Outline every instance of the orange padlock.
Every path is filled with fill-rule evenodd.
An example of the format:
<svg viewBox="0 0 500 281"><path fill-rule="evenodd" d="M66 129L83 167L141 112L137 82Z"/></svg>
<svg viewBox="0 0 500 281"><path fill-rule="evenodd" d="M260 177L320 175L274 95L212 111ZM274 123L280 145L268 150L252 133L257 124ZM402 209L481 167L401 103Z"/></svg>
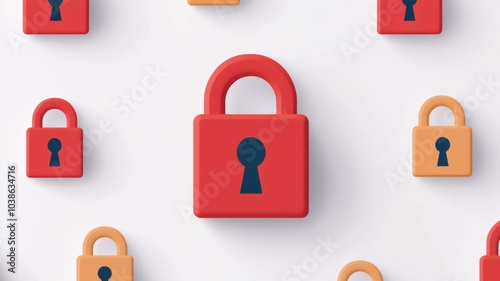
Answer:
<svg viewBox="0 0 500 281"><path fill-rule="evenodd" d="M72 105L68 102L59 98L51 98L43 101L37 106L33 114L32 127L27 130L27 150L26 154L27 166L27 177L48 178L59 177L63 178L78 177L82 177L83 173L83 130L77 127L77 115ZM66 115L67 126L64 128L43 128L43 118L46 112L53 109L57 109L62 111Z"/></svg>
<svg viewBox="0 0 500 281"><path fill-rule="evenodd" d="M100 281L104 280L111 281L134 281L133 258L127 254L127 244L123 235L116 229L109 227L98 227L90 232L86 237L83 244L83 255L77 258L77 281ZM117 250L117 256L97 256L93 255L93 248L96 241L101 238L109 238L115 242Z"/></svg>
<svg viewBox="0 0 500 281"><path fill-rule="evenodd" d="M357 272L363 272L367 274L371 277L372 281L383 281L383 278L381 273L377 267L373 264L367 261L357 260L359 261L354 261L346 265L341 271L338 278L338 281L348 281L351 275L352 275Z"/></svg>
<svg viewBox="0 0 500 281"><path fill-rule="evenodd" d="M413 175L419 177L458 176L471 176L472 172L472 129L466 125L464 111L459 102L452 98L447 96L435 96L426 101L421 108L419 115L419 125L413 129ZM455 126L429 126L429 118L432 110L439 106L444 106L448 108L453 112L455 120Z"/></svg>

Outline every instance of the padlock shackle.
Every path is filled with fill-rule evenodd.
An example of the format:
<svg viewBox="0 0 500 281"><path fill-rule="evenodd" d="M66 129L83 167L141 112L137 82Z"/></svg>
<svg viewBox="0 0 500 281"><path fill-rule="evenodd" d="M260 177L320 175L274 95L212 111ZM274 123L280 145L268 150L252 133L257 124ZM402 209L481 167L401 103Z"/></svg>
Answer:
<svg viewBox="0 0 500 281"><path fill-rule="evenodd" d="M276 110L277 114L297 114L297 100L295 87L291 78L285 69L277 62L265 56L249 54L232 57L224 62L214 71L207 84L205 92L204 111L205 114L225 114L225 103L227 93L232 84L238 80L245 77L253 76L261 78L270 84L274 91L276 96Z"/></svg>
<svg viewBox="0 0 500 281"><path fill-rule="evenodd" d="M492 255L494 256L498 256L499 252L500 231L500 221L493 226L488 235L487 242L487 254L488 256Z"/></svg>
<svg viewBox="0 0 500 281"><path fill-rule="evenodd" d="M72 105L64 99L56 98L50 98L41 102L35 109L32 119L32 128L43 128L43 117L48 111L53 109L57 109L61 111L65 114L66 118L66 126L69 128L77 128L77 117L76 112Z"/></svg>
<svg viewBox="0 0 500 281"><path fill-rule="evenodd" d="M83 255L88 256L92 256L94 251L94 245L97 240L103 238L108 238L114 241L116 245L117 251L117 256L127 256L128 254L127 244L125 239L123 235L117 230L111 227L99 227L89 232L84 241L83 246Z"/></svg>
<svg viewBox="0 0 500 281"><path fill-rule="evenodd" d="M345 266L341 271L338 278L338 281L348 281L351 275L357 272L363 272L367 274L371 277L372 281L383 281L383 278L381 273L377 267L373 264L367 261L359 260L350 263Z"/></svg>
<svg viewBox="0 0 500 281"><path fill-rule="evenodd" d="M463 108L459 102L453 98L448 96L441 95L439 96L435 96L427 100L422 106L420 110L419 115L418 126L429 126L429 121L431 112L437 107L442 106L449 108L453 112L455 121L455 126L466 126L466 121L465 114Z"/></svg>

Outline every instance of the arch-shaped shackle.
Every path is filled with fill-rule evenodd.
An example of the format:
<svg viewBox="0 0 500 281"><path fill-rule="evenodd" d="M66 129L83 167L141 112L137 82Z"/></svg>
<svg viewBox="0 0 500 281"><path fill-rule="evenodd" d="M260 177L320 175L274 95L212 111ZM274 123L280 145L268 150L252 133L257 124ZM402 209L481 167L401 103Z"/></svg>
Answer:
<svg viewBox="0 0 500 281"><path fill-rule="evenodd" d="M422 106L419 113L419 117L418 126L429 126L429 121L431 112L437 107L442 106L449 108L453 112L455 121L455 126L465 126L466 124L465 114L463 108L459 102L455 99L451 97L443 95L438 95L440 96L435 96L427 100Z"/></svg>
<svg viewBox="0 0 500 281"><path fill-rule="evenodd" d="M117 251L117 256L124 256L128 255L127 243L123 235L117 230L111 227L99 227L89 232L84 241L83 246L83 255L88 256L92 256L94 251L94 245L96 241L102 238L108 238L114 241L116 245Z"/></svg>
<svg viewBox="0 0 500 281"><path fill-rule="evenodd" d="M66 118L66 123L68 128L77 128L77 117L76 112L72 105L64 99L58 98L50 98L43 101L35 108L32 119L32 128L43 128L43 117L48 111L53 109L57 109L61 111L65 114Z"/></svg>
<svg viewBox="0 0 500 281"><path fill-rule="evenodd" d="M224 62L214 71L207 84L205 92L204 111L205 114L225 114L225 102L227 93L232 84L238 80L245 77L253 76L261 78L270 84L273 89L276 96L276 110L277 114L297 114L297 100L295 87L291 78L285 69L277 62L265 56L252 54L246 54L233 57Z"/></svg>
<svg viewBox="0 0 500 281"><path fill-rule="evenodd" d="M348 280L351 276L352 275L357 272L363 272L367 274L371 277L372 281L383 281L383 278L381 273L377 267L373 264L367 261L359 260L350 263L345 266L341 271L339 275L338 281L348 281Z"/></svg>

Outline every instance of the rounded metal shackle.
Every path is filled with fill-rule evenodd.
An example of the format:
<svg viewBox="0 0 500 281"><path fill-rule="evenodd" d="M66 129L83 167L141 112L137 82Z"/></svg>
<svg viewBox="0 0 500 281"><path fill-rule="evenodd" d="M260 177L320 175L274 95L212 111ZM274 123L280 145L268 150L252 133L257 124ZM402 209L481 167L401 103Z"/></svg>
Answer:
<svg viewBox="0 0 500 281"><path fill-rule="evenodd" d="M83 244L83 255L89 255L89 256L93 255L94 249L94 245L97 240L103 238L108 238L114 241L116 245L117 251L117 255L124 256L128 255L127 243L123 235L117 230L111 227L98 227L91 231L86 237Z"/></svg>
<svg viewBox="0 0 500 281"><path fill-rule="evenodd" d="M500 221L493 226L488 235L487 242L487 255L491 255L498 256L499 252L500 231Z"/></svg>
<svg viewBox="0 0 500 281"><path fill-rule="evenodd" d="M77 117L76 112L73 107L70 103L63 99L57 98L50 98L41 102L35 109L32 119L32 128L43 128L43 117L48 111L53 109L57 109L61 111L65 114L66 118L66 123L68 128L77 128Z"/></svg>
<svg viewBox="0 0 500 281"><path fill-rule="evenodd" d="M338 281L348 281L348 280L351 276L353 274L357 272L363 272L367 274L371 277L373 281L383 281L383 278L381 273L377 267L373 264L367 261L357 260L359 261L354 261L346 265L341 271L339 275Z"/></svg>
<svg viewBox="0 0 500 281"><path fill-rule="evenodd" d="M265 56L250 54L236 56L229 59L221 64L214 72L208 81L205 94L204 114L225 114L225 102L227 93L232 84L241 78L246 77L253 76L261 78L270 84L274 91L276 96L276 110L277 114L297 114L297 109L296 92L295 87L291 78L285 69L277 62Z"/></svg>
<svg viewBox="0 0 500 281"><path fill-rule="evenodd" d="M442 106L449 108L453 112L455 120L455 126L465 126L466 122L464 110L459 102L453 98L448 96L440 95L441 96L436 96L429 99L423 104L420 110L419 115L419 121L418 126L429 126L429 120L431 112L437 107Z"/></svg>

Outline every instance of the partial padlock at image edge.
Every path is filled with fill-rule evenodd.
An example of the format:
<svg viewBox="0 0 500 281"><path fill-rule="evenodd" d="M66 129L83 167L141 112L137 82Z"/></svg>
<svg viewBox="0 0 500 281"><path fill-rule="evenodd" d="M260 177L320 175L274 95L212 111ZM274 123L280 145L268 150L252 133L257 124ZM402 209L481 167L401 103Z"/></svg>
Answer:
<svg viewBox="0 0 500 281"><path fill-rule="evenodd" d="M350 277L354 274L358 272L363 272L367 274L371 277L372 281L383 281L382 275L379 269L373 264L367 261L362 260L358 260L349 263L343 267L338 277L338 281L348 281Z"/></svg>
<svg viewBox="0 0 500 281"><path fill-rule="evenodd" d="M123 235L116 229L109 227L98 227L90 232L86 237L83 244L83 255L78 257L77 262L77 281L100 281L105 280L134 281L134 264L133 257L128 256L128 250L126 241ZM95 242L102 238L108 238L115 242L117 251L117 256L94 256L94 246Z"/></svg>

